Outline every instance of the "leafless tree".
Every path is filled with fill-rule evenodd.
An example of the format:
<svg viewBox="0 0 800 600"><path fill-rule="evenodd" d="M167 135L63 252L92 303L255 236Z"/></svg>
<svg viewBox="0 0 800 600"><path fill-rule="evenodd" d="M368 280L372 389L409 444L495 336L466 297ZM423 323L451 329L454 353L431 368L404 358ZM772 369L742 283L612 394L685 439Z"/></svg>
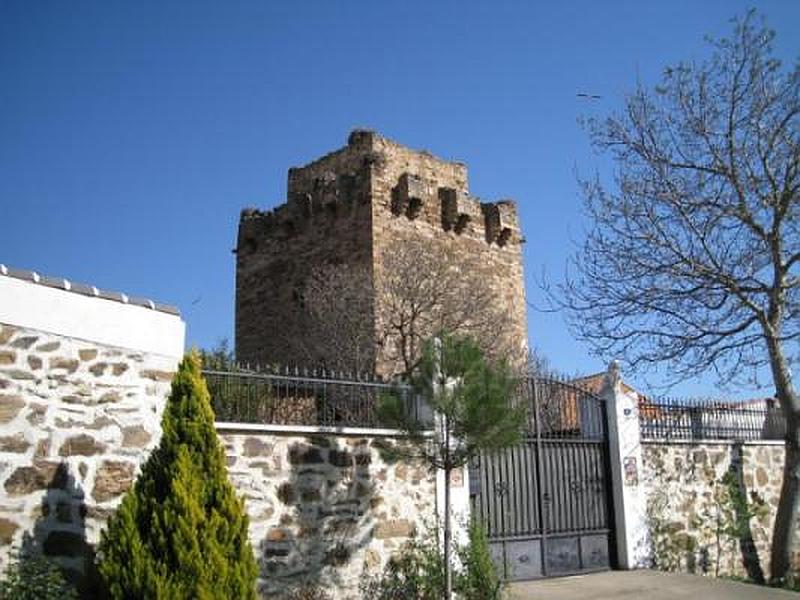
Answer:
<svg viewBox="0 0 800 600"><path fill-rule="evenodd" d="M485 355L491 359L505 358L512 364L523 365L525 349L513 347L520 342L508 309L492 288L484 265L444 244L432 250L430 244L415 240L397 240L389 244L381 251L378 269L374 272L367 267L333 264L314 269L296 294L296 300L290 307L274 309L290 311L283 316L274 315L272 319L277 325L274 334L298 364L330 368L347 371L371 371L376 368L384 376L409 377L419 363L424 342L432 336L444 332L471 336L476 339Z"/></svg>
<svg viewBox="0 0 800 600"><path fill-rule="evenodd" d="M784 70L771 52L772 35L752 12L735 21L732 37L711 42L712 56L700 63L682 63L666 70L661 84L651 91L639 87L626 100L622 111L605 119L588 122L594 145L612 156L617 166L615 182L608 186L597 178L584 183L585 205L593 224L557 295L568 314L577 336L592 343L605 358L621 357L634 368L666 363L678 379L713 371L726 383L758 370L770 372L788 427L783 487L776 516L771 559L771 579L781 581L787 574L800 506L800 399L792 381L791 365L797 363L800 334L800 64Z"/></svg>
<svg viewBox="0 0 800 600"><path fill-rule="evenodd" d="M383 251L378 286L380 309L377 319L378 340L385 362L394 366L394 375L409 376L419 364L423 343L430 337L444 332L469 336L476 340L484 354L490 359L507 358L511 364L519 363L518 356L524 349L514 347L514 336L509 308L505 306L491 286L487 267L473 257L458 254L452 246L442 245L434 252L429 244L415 240L396 240Z"/></svg>
<svg viewBox="0 0 800 600"><path fill-rule="evenodd" d="M549 358L537 347L533 347L528 350L527 361L527 376L534 378L557 378L561 375L553 366Z"/></svg>

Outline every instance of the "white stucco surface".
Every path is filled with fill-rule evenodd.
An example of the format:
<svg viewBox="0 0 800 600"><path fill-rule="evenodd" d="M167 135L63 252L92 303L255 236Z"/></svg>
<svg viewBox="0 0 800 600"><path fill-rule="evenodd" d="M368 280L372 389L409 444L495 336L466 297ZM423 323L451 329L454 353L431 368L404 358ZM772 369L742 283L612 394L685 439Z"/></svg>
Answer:
<svg viewBox="0 0 800 600"><path fill-rule="evenodd" d="M111 346L124 348L167 357L181 357L184 351L185 324L179 316L145 307L75 293L7 276L0 276L0 322Z"/></svg>
<svg viewBox="0 0 800 600"><path fill-rule="evenodd" d="M607 406L610 457L616 536L617 558L619 567L623 569L631 569L639 567L646 563L650 554L646 516L646 492L642 478L642 456L637 399L636 394L624 391L618 375L610 367L602 394Z"/></svg>

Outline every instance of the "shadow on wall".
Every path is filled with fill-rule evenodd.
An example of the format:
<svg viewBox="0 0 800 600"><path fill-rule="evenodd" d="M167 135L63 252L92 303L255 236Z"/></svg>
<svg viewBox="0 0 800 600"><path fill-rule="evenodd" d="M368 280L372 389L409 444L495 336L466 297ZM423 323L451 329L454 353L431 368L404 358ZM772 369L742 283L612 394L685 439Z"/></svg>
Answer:
<svg viewBox="0 0 800 600"><path fill-rule="evenodd" d="M749 579L759 584L765 584L765 579L758 552L754 539L750 521L756 514L753 510L751 505L762 501L753 493L749 493L744 482L744 457L742 443L736 443L731 448L729 493L731 496L734 515L734 526L742 559L742 563Z"/></svg>
<svg viewBox="0 0 800 600"><path fill-rule="evenodd" d="M278 486L277 495L281 503L289 510L280 517L278 525L270 529L261 545L262 569L269 582L267 592L281 591L298 584L328 588L352 584L359 571L349 572L351 568L360 569L362 560L356 553L370 543L375 522L371 510L381 503L370 477L371 454L368 441L364 439L350 440L344 446L334 437L309 437L306 443L294 443L289 447L288 458L291 469L290 478Z"/></svg>
<svg viewBox="0 0 800 600"><path fill-rule="evenodd" d="M717 450L710 456L709 451L701 448L692 451L691 460L685 464L675 459L674 467L680 474L670 476L663 456L653 458L657 483L647 501L647 516L651 563L642 566L668 571L719 576L745 574L753 582L764 583L764 575L752 529L753 519L762 519L765 506L764 500L755 492L747 489L744 476L743 449L741 442L730 445L730 450ZM720 478L712 465L724 461L726 452L730 452L727 470ZM677 495L666 483L685 484L686 489Z"/></svg>
<svg viewBox="0 0 800 600"><path fill-rule="evenodd" d="M56 468L42 498L38 516L32 530L24 533L18 559L22 562L32 557L43 556L53 559L62 569L67 580L74 585L82 598L94 598L99 596L96 573L94 566L94 548L87 542L85 520L87 511L83 491L65 462L60 462Z"/></svg>

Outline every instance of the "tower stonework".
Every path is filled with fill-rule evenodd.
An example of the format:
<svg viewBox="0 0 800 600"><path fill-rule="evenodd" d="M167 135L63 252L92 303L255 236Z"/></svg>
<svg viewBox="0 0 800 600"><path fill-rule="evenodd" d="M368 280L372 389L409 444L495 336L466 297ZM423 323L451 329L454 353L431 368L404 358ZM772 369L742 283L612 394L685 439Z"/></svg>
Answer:
<svg viewBox="0 0 800 600"><path fill-rule="evenodd" d="M424 244L426 251L463 257L472 277L480 278L491 290L493 300L508 317L498 335L507 338L515 352L524 353L528 345L521 245L523 241L515 202L508 200L485 203L469 195L467 167L462 163L446 161L425 152L404 147L372 131L356 130L350 134L347 145L301 168L289 168L287 202L270 211L243 209L238 232L236 280L236 352L238 361L253 364L310 365L308 356L299 355L279 332L289 331L296 339L311 334L305 327L303 288L315 269L333 266L346 266L356 288L366 291L358 307L359 317L376 336L359 354L359 363L385 376L395 370L377 338L388 311L382 292L387 274L385 257L394 245L406 241ZM339 356L340 364L350 357Z"/></svg>

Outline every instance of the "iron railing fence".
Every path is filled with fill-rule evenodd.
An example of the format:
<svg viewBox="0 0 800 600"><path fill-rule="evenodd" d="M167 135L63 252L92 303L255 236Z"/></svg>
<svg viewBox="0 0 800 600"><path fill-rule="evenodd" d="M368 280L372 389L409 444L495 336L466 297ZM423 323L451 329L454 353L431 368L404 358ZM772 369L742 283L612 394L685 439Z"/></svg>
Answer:
<svg viewBox="0 0 800 600"><path fill-rule="evenodd" d="M747 402L739 403L702 400L661 399L657 400L643 399L639 403L639 417L641 437L646 440L735 440L740 441L781 440L785 438L786 428L785 419L779 406L774 400L768 399L755 402Z"/></svg>
<svg viewBox="0 0 800 600"><path fill-rule="evenodd" d="M432 417L422 401L409 384L383 381L368 375L317 370L313 371L295 369L253 370L236 366L231 370L207 369L203 371L210 392L217 421L248 423L325 426L381 427L377 409L380 396L387 394L397 395L406 404L409 416L430 423ZM602 404L595 395L566 381L553 378L522 378L517 384L512 402L526 410L528 415L524 435L553 439L568 438L600 439L605 435L605 417Z"/></svg>
<svg viewBox="0 0 800 600"><path fill-rule="evenodd" d="M363 375L324 371L313 371L294 369L284 369L269 371L255 371L238 368L232 371L204 369L203 373L210 393L216 421L261 424L380 428L377 409L380 396L389 394L399 396L408 407L408 414L418 418L419 405L412 388L408 385L382 381Z"/></svg>
<svg viewBox="0 0 800 600"><path fill-rule="evenodd" d="M550 439L599 439L605 437L606 421L603 403L594 393L570 382L569 380L555 377L527 377L519 381L515 394L514 403L526 409L528 417L525 430L526 436Z"/></svg>

